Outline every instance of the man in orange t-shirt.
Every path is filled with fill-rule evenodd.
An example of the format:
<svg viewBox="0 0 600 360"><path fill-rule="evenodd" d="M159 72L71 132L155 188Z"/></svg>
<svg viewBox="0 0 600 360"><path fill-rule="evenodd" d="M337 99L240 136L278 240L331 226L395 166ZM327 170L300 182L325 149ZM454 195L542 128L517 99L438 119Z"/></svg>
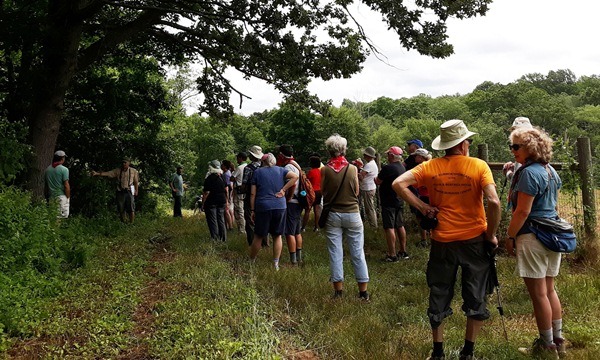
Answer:
<svg viewBox="0 0 600 360"><path fill-rule="evenodd" d="M421 164L397 178L393 184L393 188L401 197L425 216L439 220L431 233L432 245L427 270L427 281L430 289L428 315L432 329L433 345L432 360L445 358L443 347L443 320L453 312L450 306L453 297L458 268L461 267L463 304L462 309L467 317L465 343L460 354L460 359L473 359L474 343L484 321L490 316L486 306L486 293L491 267L488 250L497 246L496 232L500 221L501 209L494 181L488 165L482 160L469 157L470 137L476 133L469 131L462 120L449 120L440 126L440 135L432 143L433 150L445 150L445 156ZM426 186L429 192L430 204L424 203L407 188L412 185L416 187ZM487 219L483 202L484 196L487 201Z"/></svg>

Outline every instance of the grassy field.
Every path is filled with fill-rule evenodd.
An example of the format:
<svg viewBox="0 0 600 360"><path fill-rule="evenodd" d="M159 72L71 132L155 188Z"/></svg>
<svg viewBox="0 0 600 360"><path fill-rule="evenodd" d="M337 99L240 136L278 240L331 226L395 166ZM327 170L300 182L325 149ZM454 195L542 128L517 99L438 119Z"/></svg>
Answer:
<svg viewBox="0 0 600 360"><path fill-rule="evenodd" d="M302 267L289 267L285 246L281 271L273 272L270 251L261 251L255 264L247 259L245 237L232 232L226 244L218 244L209 240L204 219L187 213L184 219L163 218L146 222L141 216L137 225L125 228L120 234L103 234L104 249L84 268L72 277L63 295L47 306L45 320L34 326L30 338L10 338L8 349L3 355L8 358L24 358L201 359L424 359L429 355L431 345L429 324L425 314L428 294L424 271L428 255L427 250L414 248L416 237L409 235L409 260L391 264L382 262L385 248L382 231L367 230L365 247L371 280L369 287L371 303L359 302L350 263L345 262L346 290L343 299L333 299L324 234L305 232L305 261ZM556 285L565 308L564 328L571 345L569 359L597 359L600 352L600 279L597 268L566 256ZM504 339L501 319L496 310L496 297L491 298L490 309L493 315L484 328L476 345L476 355L482 359L526 359L517 353L517 347L528 345L537 336L531 306L522 280L514 274L514 258L500 257L498 263L508 342ZM465 321L458 297L453 304L455 314L446 321L446 352L450 359L456 358L463 341Z"/></svg>

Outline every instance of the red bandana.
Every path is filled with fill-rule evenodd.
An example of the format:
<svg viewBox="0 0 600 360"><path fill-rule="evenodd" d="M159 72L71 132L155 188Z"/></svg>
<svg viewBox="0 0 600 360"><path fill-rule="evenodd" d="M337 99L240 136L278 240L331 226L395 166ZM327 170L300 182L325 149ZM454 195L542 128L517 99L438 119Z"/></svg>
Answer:
<svg viewBox="0 0 600 360"><path fill-rule="evenodd" d="M61 164L60 160L59 162L54 162L52 163L52 167L55 168L59 165Z"/></svg>
<svg viewBox="0 0 600 360"><path fill-rule="evenodd" d="M339 156L337 157L331 158L327 164L327 166L334 170L338 174L343 168L349 164L348 160L343 156Z"/></svg>

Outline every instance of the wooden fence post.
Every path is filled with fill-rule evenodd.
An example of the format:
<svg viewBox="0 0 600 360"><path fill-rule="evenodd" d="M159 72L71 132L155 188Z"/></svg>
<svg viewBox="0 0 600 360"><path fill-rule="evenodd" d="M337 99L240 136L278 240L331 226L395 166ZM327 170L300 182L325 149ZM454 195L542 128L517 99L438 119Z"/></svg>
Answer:
<svg viewBox="0 0 600 360"><path fill-rule="evenodd" d="M595 238L596 219L595 190L593 178L593 168L591 152L590 139L586 137L578 137L577 142L578 158L582 189L582 197L584 217L584 229L585 233L588 238Z"/></svg>
<svg viewBox="0 0 600 360"><path fill-rule="evenodd" d="M482 160L486 162L488 162L488 145L486 144L479 144L478 147L478 153L477 157Z"/></svg>

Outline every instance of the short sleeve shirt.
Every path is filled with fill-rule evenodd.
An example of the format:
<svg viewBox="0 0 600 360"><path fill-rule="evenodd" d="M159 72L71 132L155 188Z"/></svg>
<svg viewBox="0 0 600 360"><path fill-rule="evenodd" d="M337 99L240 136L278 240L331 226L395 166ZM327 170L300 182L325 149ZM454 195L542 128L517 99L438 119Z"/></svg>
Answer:
<svg viewBox="0 0 600 360"><path fill-rule="evenodd" d="M399 162L393 162L382 167L381 171L377 176L382 182L379 189L380 197L380 202L382 207L401 207L403 204L403 200L397 196L396 192L392 188L392 184L394 180L405 172L404 166Z"/></svg>
<svg viewBox="0 0 600 360"><path fill-rule="evenodd" d="M290 171L294 173L299 176L300 176L300 172L298 168L289 162L288 164L286 164L284 168L288 171ZM293 203L298 203L297 197L299 193L299 188L298 183L297 181L294 191L293 198L288 202Z"/></svg>
<svg viewBox="0 0 600 360"><path fill-rule="evenodd" d="M427 161L410 170L417 181L416 187L424 186L428 188L430 205L436 207L440 210L437 216L439 222L437 227L432 232L432 239L441 242L449 242L467 240L479 236L487 230L487 223L483 200L483 188L491 184L495 184L490 168L485 162L479 159L458 155L451 155Z"/></svg>
<svg viewBox="0 0 600 360"><path fill-rule="evenodd" d="M360 184L360 190L367 191L371 191L376 189L376 185L374 181L377 175L379 170L375 161L371 160L372 161L367 162L361 170L365 174Z"/></svg>
<svg viewBox="0 0 600 360"><path fill-rule="evenodd" d="M551 178L543 164L534 163L523 168L519 173L512 195L513 199L517 197L517 192L523 192L534 197L534 199L529 217L536 217L553 218L558 216L556 209L558 195L558 191L562 185L561 179L552 166L548 165L548 169L551 175Z"/></svg>
<svg viewBox="0 0 600 360"><path fill-rule="evenodd" d="M203 191L210 192L207 199L205 201L205 206L222 205L226 205L226 185L224 177L215 173L211 173L205 180L203 186Z"/></svg>
<svg viewBox="0 0 600 360"><path fill-rule="evenodd" d="M235 180L235 186L241 186L242 184L243 176L245 167L247 166L247 163L243 163L239 165L238 166L232 174L232 176Z"/></svg>
<svg viewBox="0 0 600 360"><path fill-rule="evenodd" d="M319 168L312 168L306 175L312 186L314 191L320 191L321 189L321 169Z"/></svg>
<svg viewBox="0 0 600 360"><path fill-rule="evenodd" d="M64 187L64 182L69 180L69 169L62 165L55 166L49 165L45 172L45 178L51 197L57 197L65 194Z"/></svg>
<svg viewBox="0 0 600 360"><path fill-rule="evenodd" d="M287 169L276 166L269 167L262 167L254 171L254 174L251 180L251 184L256 186L256 192L255 197L254 210L258 212L263 211L281 209L286 209L286 201L285 197L277 198L276 195L283 187L286 181L286 176L289 171Z"/></svg>
<svg viewBox="0 0 600 360"><path fill-rule="evenodd" d="M182 196L184 195L183 180L182 175L175 173L172 178L171 182L172 182L173 186L178 192L177 191L178 196Z"/></svg>
<svg viewBox="0 0 600 360"><path fill-rule="evenodd" d="M139 181L139 174L137 170L129 166L127 170L123 170L119 168L114 169L108 172L109 177L117 179L117 190L121 191L124 190L129 190L131 186Z"/></svg>

